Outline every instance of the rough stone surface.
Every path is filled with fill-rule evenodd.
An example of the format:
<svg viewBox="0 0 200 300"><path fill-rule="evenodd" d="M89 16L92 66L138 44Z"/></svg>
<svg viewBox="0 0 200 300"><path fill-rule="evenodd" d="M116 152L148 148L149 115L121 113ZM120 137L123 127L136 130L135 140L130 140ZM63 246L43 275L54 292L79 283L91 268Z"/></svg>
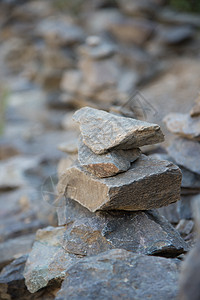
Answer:
<svg viewBox="0 0 200 300"><path fill-rule="evenodd" d="M200 94L196 100L195 99L195 104L192 108L190 112L190 116L193 117L199 117L200 115Z"/></svg>
<svg viewBox="0 0 200 300"><path fill-rule="evenodd" d="M180 288L178 300L188 300L192 299L195 300L199 300L200 298L200 278L199 274L200 266L200 254L199 256L200 250L200 241L198 241L197 245L190 251L185 260L182 264L181 270L180 281Z"/></svg>
<svg viewBox="0 0 200 300"><path fill-rule="evenodd" d="M25 282L23 274L25 265L28 255L23 255L15 260L9 265L4 268L0 274L0 299L8 299L12 300L16 299L25 300L53 300L55 297L55 295L58 290L60 286L61 285L53 285L34 294L34 295L30 293L27 289L25 285Z"/></svg>
<svg viewBox="0 0 200 300"><path fill-rule="evenodd" d="M30 234L28 235L26 235L8 240L0 244L0 269L12 261L18 256L20 256L29 252L31 249L34 240L34 236L36 235Z"/></svg>
<svg viewBox="0 0 200 300"><path fill-rule="evenodd" d="M112 248L121 248L135 252L152 255L175 256L187 250L187 246L173 227L168 223L166 219L161 216L155 211L136 212L114 211L104 212L106 211L100 211L94 214L75 201L66 198L66 207L58 207L57 214L58 212L59 225L67 225L63 240L63 247L65 250L75 254L84 255L93 255Z"/></svg>
<svg viewBox="0 0 200 300"><path fill-rule="evenodd" d="M36 234L36 238L31 252L26 263L24 274L26 285L29 291L33 293L44 287L48 285L49 282L59 282L65 275L65 271L66 267L76 259L76 257L66 252L65 251L62 246L63 242L63 234L65 230L65 227L59 227L55 228L50 226L42 230L38 230Z"/></svg>
<svg viewBox="0 0 200 300"><path fill-rule="evenodd" d="M184 137L187 138L195 140L200 141L200 118L191 118L188 114L176 113L171 113L165 117L164 120L169 131L173 133Z"/></svg>
<svg viewBox="0 0 200 300"><path fill-rule="evenodd" d="M141 153L140 149L124 150L114 150L105 154L98 155L93 152L84 144L81 137L80 136L79 142L78 159L81 166L89 172L98 177L109 177L128 170L131 166L131 162L133 162L138 158Z"/></svg>
<svg viewBox="0 0 200 300"><path fill-rule="evenodd" d="M177 164L183 166L191 171L200 175L200 143L182 138L176 138L167 149L170 156L174 159Z"/></svg>
<svg viewBox="0 0 200 300"><path fill-rule="evenodd" d="M145 145L158 143L163 141L164 137L162 133L159 125L149 123L138 120L133 119L124 117L120 117L100 110L93 109L88 107L84 107L76 112L74 115L74 120L80 123L80 128L83 138L84 143L94 152L97 154L101 154L106 152L112 149L125 149L125 150L139 147Z"/></svg>
<svg viewBox="0 0 200 300"><path fill-rule="evenodd" d="M92 257L86 258L80 261L72 267L67 269L67 273L68 275L64 281L61 289L57 295L56 300L62 300L71 299L75 300L82 299L124 299L128 300L135 299L135 300L144 299L160 300L161 299L176 299L177 293L177 286L179 261L163 258L139 255L119 249L114 249Z"/></svg>
<svg viewBox="0 0 200 300"><path fill-rule="evenodd" d="M78 163L67 170L61 177L57 187L58 193L62 196L64 195L79 202L93 212L97 210L110 210L114 209L121 210L143 210L161 207L177 201L179 199L181 179L181 173L179 168L173 164L165 161L160 161L149 158L142 154L137 161L133 163L131 167L127 172L119 174L113 177L100 179L87 173Z"/></svg>

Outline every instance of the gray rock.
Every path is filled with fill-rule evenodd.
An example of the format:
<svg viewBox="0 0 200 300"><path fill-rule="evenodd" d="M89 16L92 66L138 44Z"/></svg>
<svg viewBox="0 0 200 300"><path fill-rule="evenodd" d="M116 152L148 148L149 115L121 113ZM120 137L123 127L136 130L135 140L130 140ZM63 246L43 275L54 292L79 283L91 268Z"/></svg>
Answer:
<svg viewBox="0 0 200 300"><path fill-rule="evenodd" d="M144 155L141 155L137 161L133 163L131 167L127 172L119 174L111 178L103 178L101 179L88 174L78 163L69 169L61 176L57 187L59 195L68 197L77 201L87 208L91 211L102 210L110 210L114 209L121 210L144 210L161 207L177 201L179 200L181 177L181 173L178 167L169 162L150 159Z"/></svg>
<svg viewBox="0 0 200 300"><path fill-rule="evenodd" d="M14 260L17 256L22 256L20 255L26 254L30 251L34 240L35 235L33 234L28 234L30 235L26 235L8 240L0 244L0 269L2 268L9 263Z"/></svg>
<svg viewBox="0 0 200 300"><path fill-rule="evenodd" d="M167 149L169 154L174 160L178 165L183 166L191 171L200 175L200 143L182 138L176 138Z"/></svg>
<svg viewBox="0 0 200 300"><path fill-rule="evenodd" d="M140 149L126 150L114 150L105 154L98 155L91 151L83 142L81 136L79 142L78 158L80 165L89 172L98 177L109 177L128 170L131 166L131 162L133 162L138 158L141 153Z"/></svg>
<svg viewBox="0 0 200 300"><path fill-rule="evenodd" d="M86 44L79 47L79 52L81 56L85 56L95 60L102 59L109 57L116 53L116 47L112 44L108 42L102 40L100 37L96 36L89 36L86 41Z"/></svg>
<svg viewBox="0 0 200 300"><path fill-rule="evenodd" d="M114 149L123 149L125 150L139 147L145 145L158 143L163 141L164 137L161 130L159 125L149 123L129 118L117 116L100 110L93 109L88 107L84 107L76 112L74 115L74 120L80 123L80 129L83 137L83 141L91 150L97 154L101 154Z"/></svg>
<svg viewBox="0 0 200 300"><path fill-rule="evenodd" d="M138 212L111 211L109 212L102 212L95 215L77 218L73 223L67 225L63 241L63 247L67 252L79 255L95 255L101 252L114 248L122 248L132 252L153 255L158 255L170 257L176 256L184 252L188 249L186 244L170 224L162 217L154 211Z"/></svg>
<svg viewBox="0 0 200 300"><path fill-rule="evenodd" d="M181 236L185 236L189 235L192 231L194 227L194 222L191 220L189 220L181 219L177 226L176 225L176 229L180 234Z"/></svg>
<svg viewBox="0 0 200 300"><path fill-rule="evenodd" d="M51 285L50 287L36 293L34 295L30 293L27 289L25 285L25 282L23 274L25 265L28 255L23 255L15 260L10 264L4 268L0 274L0 299L8 299L12 300L16 299L25 300L52 300L55 298L55 294L58 289L59 289L60 285L58 284Z"/></svg>
<svg viewBox="0 0 200 300"><path fill-rule="evenodd" d="M200 250L200 241L198 241L198 242L195 246L189 253L186 257L186 258L183 262L181 268L181 272L179 280L179 284L180 286L178 300L191 300L189 299L195 300L199 300L200 298L200 278L199 274L200 264L200 254L199 256Z"/></svg>
<svg viewBox="0 0 200 300"><path fill-rule="evenodd" d="M177 293L177 286L179 261L170 259L155 257L151 257L135 254L119 249L114 249L89 258L85 258L67 270L68 275L64 281L61 289L57 295L56 300L62 300L71 299L75 300L82 299L124 299L128 300L135 299L135 300L144 299L160 300L161 299L176 299Z"/></svg>
<svg viewBox="0 0 200 300"><path fill-rule="evenodd" d="M194 28L189 25L184 25L186 26L179 26L173 27L163 30L160 35L160 40L164 43L168 45L175 45L189 40L194 37L194 32L195 32Z"/></svg>
<svg viewBox="0 0 200 300"><path fill-rule="evenodd" d="M152 1L144 0L137 2L139 1L134 2L136 1L127 0L123 1L117 0L117 2L120 8L126 13L132 16L148 15L153 15L155 14L157 9L159 9L159 6L158 6L156 1Z"/></svg>
<svg viewBox="0 0 200 300"><path fill-rule="evenodd" d="M196 117L200 117L200 102L199 104L195 104L192 108L190 112L190 116L193 118Z"/></svg>
<svg viewBox="0 0 200 300"><path fill-rule="evenodd" d="M181 136L187 138L195 140L200 141L200 118L191 118L188 114L176 113L171 113L165 117L164 120L165 123L169 131L173 133Z"/></svg>
<svg viewBox="0 0 200 300"><path fill-rule="evenodd" d="M82 42L84 38L84 34L81 28L73 24L66 18L62 18L50 17L40 21L37 25L36 32L39 36L44 38L49 44L54 45L62 46L67 45L71 45L73 44Z"/></svg>
<svg viewBox="0 0 200 300"><path fill-rule="evenodd" d="M49 282L60 282L65 276L65 271L68 265L73 262L76 258L75 256L71 255L64 250L62 246L63 242L63 234L65 230L65 227L59 227L55 228L50 226L42 230L38 230L36 234L36 238L31 252L26 263L24 274L26 285L29 291L33 293L44 287L48 285Z"/></svg>

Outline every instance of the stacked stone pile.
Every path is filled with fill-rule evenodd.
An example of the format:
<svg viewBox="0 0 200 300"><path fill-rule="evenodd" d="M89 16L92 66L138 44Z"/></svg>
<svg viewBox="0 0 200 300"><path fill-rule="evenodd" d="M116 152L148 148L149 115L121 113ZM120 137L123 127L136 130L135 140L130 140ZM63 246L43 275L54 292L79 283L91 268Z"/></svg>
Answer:
<svg viewBox="0 0 200 300"><path fill-rule="evenodd" d="M168 257L175 257L187 251L188 247L177 231L172 227L168 221L156 212L155 208L175 202L179 200L181 177L181 172L177 166L168 162L149 158L141 153L140 146L162 142L164 137L158 125L116 115L88 107L84 107L74 114L74 118L80 125L81 135L78 146L78 160L60 176L57 188L59 196L63 201L57 210L59 227L48 227L37 232L34 245L25 266L24 276L28 290L33 293L53 283L59 283L65 279L56 299L67 299L71 297L71 292L80 296L86 293L90 300L97 291L95 285L90 297L90 267L92 263L95 267L93 278L99 283L99 268L108 268L117 263L119 257L122 261L121 268L125 271L128 259L132 260L127 251L131 251L135 261L139 264L138 272L144 272L141 262L142 258L146 259L147 255L152 255ZM168 277L177 281L177 274L178 260L174 261L166 259L162 261L156 259L154 263L164 269L168 268L168 264L174 264ZM141 298L143 294L147 292L148 280L146 281L145 287L141 286L139 290L127 281L125 295L136 293ZM87 271L80 273L82 284L72 285L69 292L68 281L73 279L72 271L83 267ZM169 284L165 292L172 297L177 294L177 290ZM120 280L110 272L106 280L111 280L112 284ZM105 255L108 265L98 265ZM106 286L103 293L113 293ZM162 293L156 298L152 289L152 299L159 299ZM117 292L121 294L121 286ZM87 272L88 276L81 277Z"/></svg>

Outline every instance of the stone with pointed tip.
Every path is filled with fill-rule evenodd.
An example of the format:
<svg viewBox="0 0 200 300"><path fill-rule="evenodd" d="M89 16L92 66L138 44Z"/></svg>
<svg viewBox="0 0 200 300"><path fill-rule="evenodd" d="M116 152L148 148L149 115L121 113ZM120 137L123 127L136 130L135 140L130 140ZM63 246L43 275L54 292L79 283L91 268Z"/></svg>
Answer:
<svg viewBox="0 0 200 300"><path fill-rule="evenodd" d="M75 113L73 117L75 121L79 122L80 126L80 130L83 137L83 141L94 153L98 154L102 154L114 149L121 149L126 150L136 148L145 145L159 143L164 141L164 136L161 130L159 125L146 122L130 118L123 117L119 116L100 110L95 109L88 107L84 107L79 110Z"/></svg>

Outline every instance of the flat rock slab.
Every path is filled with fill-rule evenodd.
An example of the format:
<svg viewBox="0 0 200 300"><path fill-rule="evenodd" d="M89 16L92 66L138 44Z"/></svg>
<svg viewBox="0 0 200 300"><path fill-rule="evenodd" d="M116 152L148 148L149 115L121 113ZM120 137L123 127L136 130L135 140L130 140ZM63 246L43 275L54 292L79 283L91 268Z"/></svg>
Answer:
<svg viewBox="0 0 200 300"><path fill-rule="evenodd" d="M58 207L58 215L59 225L67 225L64 233L63 242L63 248L68 252L79 255L94 255L112 248L122 248L136 253L152 255L159 255L173 257L187 251L187 246L176 230L171 226L167 220L158 214L155 210L142 212L112 211L100 211L93 213L88 210L74 200L66 199L66 207Z"/></svg>
<svg viewBox="0 0 200 300"><path fill-rule="evenodd" d="M195 140L200 141L200 118L191 118L190 115L186 114L178 113L171 113L165 117L164 120L165 123L169 131L173 133L184 137L187 138Z"/></svg>
<svg viewBox="0 0 200 300"><path fill-rule="evenodd" d="M176 138L172 143L167 149L169 154L174 160L178 165L183 166L187 169L200 175L200 143L182 138Z"/></svg>
<svg viewBox="0 0 200 300"><path fill-rule="evenodd" d="M119 249L114 249L92 257L82 259L73 266L67 269L67 276L62 285L61 289L57 295L56 300L64 300L71 299L75 300L102 299L116 299L133 300L150 299L155 300L166 299L176 299L178 291L178 273L179 261L176 259L169 259L157 257L143 256Z"/></svg>
<svg viewBox="0 0 200 300"><path fill-rule="evenodd" d="M66 267L76 259L76 257L68 253L64 250L62 246L63 242L63 234L65 230L65 227L58 227L56 228L48 226L47 228L37 231L36 238L31 252L26 263L24 272L25 282L28 289L31 293L34 293L40 289L46 286L51 282L58 282L65 277L65 271Z"/></svg>
<svg viewBox="0 0 200 300"><path fill-rule="evenodd" d="M84 107L77 111L74 115L74 120L80 123L80 129L83 137L83 141L94 153L99 154L105 153L109 150L118 149L128 150L127 149L137 148L144 145L159 143L164 141L164 137L159 125L153 124L138 120L119 116L100 110L95 109L88 107Z"/></svg>
<svg viewBox="0 0 200 300"><path fill-rule="evenodd" d="M98 155L96 154L88 147L83 143L82 138L80 138L79 142L78 159L81 166L89 172L98 177L109 177L128 170L131 166L131 162L133 162L140 156L141 152L141 150L137 148L130 150L114 150L105 154Z"/></svg>
<svg viewBox="0 0 200 300"><path fill-rule="evenodd" d="M145 210L161 207L180 200L181 171L177 166L166 161L161 161L149 158L142 154L137 161L133 163L131 167L127 172L119 174L113 177L105 178L98 178L93 176L86 171L78 163L67 170L60 178L57 188L59 194L75 200L93 212L100 210L130 210L128 211Z"/></svg>

